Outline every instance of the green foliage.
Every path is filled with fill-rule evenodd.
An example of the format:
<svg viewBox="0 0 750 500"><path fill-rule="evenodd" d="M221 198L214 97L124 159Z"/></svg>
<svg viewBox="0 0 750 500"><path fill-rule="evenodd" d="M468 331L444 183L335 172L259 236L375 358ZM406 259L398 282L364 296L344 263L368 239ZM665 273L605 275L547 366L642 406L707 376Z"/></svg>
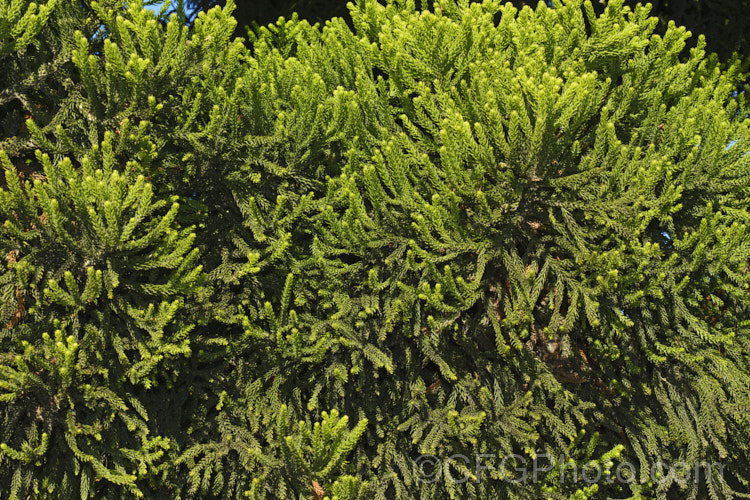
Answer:
<svg viewBox="0 0 750 500"><path fill-rule="evenodd" d="M124 492L142 496L135 480L148 474L169 447L169 438L149 435L149 411L144 404L152 387L162 384L171 385L190 350L192 324L184 319L185 300L201 290L202 273L190 228L174 228L179 204L153 199L153 188L140 176L132 178L113 169L111 160L99 166L85 157L79 169L67 158L53 164L47 155L39 155L44 177L21 184L6 154L2 153L8 190L1 192L0 213L6 220L2 229L3 252L12 257L3 271L3 295L11 294L26 309L22 319L2 318L13 330L4 337L2 392L4 422L2 455L4 484L10 484L11 498L26 490L63 496L96 497L93 480L105 480L108 497ZM105 159L111 156L108 142L102 143Z"/></svg>
<svg viewBox="0 0 750 500"><path fill-rule="evenodd" d="M742 56L746 56L749 52L750 41L747 35L750 31L750 18L744 14L750 6L748 0L729 2L725 0L652 0L652 15L660 19L655 31L662 36L669 28L669 24L673 22L680 26L684 26L694 34L705 34L708 52L716 52L723 59L731 58L736 50ZM238 23L235 33L244 37L251 25L255 30L260 25L274 22L281 16L289 19L295 12L301 18L324 24L326 20L335 17L341 17L348 21L347 0L256 0L252 2L240 2L234 15ZM192 11L206 10L218 5L224 7L226 0L184 0L184 4ZM518 10L527 5L533 8L538 2L527 0L510 0ZM601 14L606 8L608 0L600 0L591 4L597 14ZM633 0L625 0L624 4L633 9L640 2ZM415 3L419 6L429 6L429 2ZM480 0L470 0L480 4Z"/></svg>
<svg viewBox="0 0 750 500"><path fill-rule="evenodd" d="M22 0L9 0L0 4L0 59L7 57L10 53L23 51L34 39L46 24L56 5L55 0L40 6L35 3Z"/></svg>
<svg viewBox="0 0 750 500"><path fill-rule="evenodd" d="M66 42L35 20L4 57L21 65L20 46L68 47L55 79L61 91L46 101L32 92L11 99L1 160L7 175L0 197L0 251L6 258L0 273L0 416L3 420L0 479L16 497L325 498L739 498L750 482L750 325L748 318L750 126L742 96L732 93L744 76L740 64L705 56L703 38L683 57L689 33L672 25L659 37L648 7L611 2L600 16L589 2L573 0L519 10L509 4L442 1L421 11L410 1L350 3L350 25L339 18L314 26L295 17L258 29L248 42L234 38L233 4L201 14L189 30L181 11L164 20L138 4L86 4L84 15L59 18ZM723 472L696 483L674 473L657 479L649 473L664 462L694 470L704 464L722 464ZM521 466L543 457L553 461L540 477L524 478ZM421 454L441 460L433 481L414 463ZM589 485L584 468L597 467L607 478ZM37 118L34 98L58 112ZM479 471L472 460L481 455L491 467Z"/></svg>
<svg viewBox="0 0 750 500"><path fill-rule="evenodd" d="M248 419L241 425L228 429L233 439L221 443L199 444L188 449L177 462L188 466L188 491L205 496L212 492L216 494L228 487L239 495L255 499L266 498L308 498L314 494L315 486L331 492L341 500L360 498L361 481L353 476L339 473L346 467L345 459L354 448L367 425L367 419L361 419L353 429L348 429L348 416L340 417L336 410L321 413L322 420L313 424L301 420L293 426L287 406L282 403L273 414L268 402L249 409ZM232 472L225 477L221 470L228 460L241 465L241 473ZM266 429L261 440L256 433L262 428Z"/></svg>

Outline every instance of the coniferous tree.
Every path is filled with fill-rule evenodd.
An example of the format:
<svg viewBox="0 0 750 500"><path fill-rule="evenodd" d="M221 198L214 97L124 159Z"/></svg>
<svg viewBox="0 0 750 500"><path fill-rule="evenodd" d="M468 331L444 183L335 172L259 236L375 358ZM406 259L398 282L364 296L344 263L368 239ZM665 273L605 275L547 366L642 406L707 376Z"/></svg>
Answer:
<svg viewBox="0 0 750 500"><path fill-rule="evenodd" d="M68 83L55 120L12 117L7 144L25 144L2 157L7 185L1 193L2 309L0 404L4 426L0 479L17 495L230 498L733 498L747 492L750 452L750 333L748 319L748 121L736 86L745 76L740 63L705 56L703 38L685 56L688 32L671 24L660 37L647 7L611 2L600 16L589 1L573 0L519 10L508 4L441 1L423 11L407 0L349 4L350 17L316 26L293 17L259 29L245 41L233 38L232 5L200 14L189 30L181 13L164 20L132 1L124 6L91 3L71 34L70 59L55 76ZM685 463L682 472L717 463L724 468L700 470L703 479L650 473L662 463ZM41 23L12 46L54 46ZM536 457L553 457L552 468L533 481L520 471ZM428 454L448 465L428 471L414 460ZM581 474L585 465L610 477L589 485ZM487 471L448 456L487 457ZM32 180L20 180L19 158L31 160Z"/></svg>

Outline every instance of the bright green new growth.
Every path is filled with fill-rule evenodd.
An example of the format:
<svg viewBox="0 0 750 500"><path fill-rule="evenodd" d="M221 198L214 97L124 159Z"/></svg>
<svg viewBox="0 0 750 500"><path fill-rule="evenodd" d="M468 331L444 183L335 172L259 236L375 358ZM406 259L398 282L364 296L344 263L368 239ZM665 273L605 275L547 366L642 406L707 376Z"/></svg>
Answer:
<svg viewBox="0 0 750 500"><path fill-rule="evenodd" d="M248 44L231 39L231 5L201 14L190 32L176 16L161 23L136 3L92 4L84 29L63 22L72 41L61 87L40 97L51 112L25 121L20 113L37 95L0 103L19 116L0 137L7 186L0 193L0 251L6 258L0 273L0 419L0 479L17 496L77 497L272 498L738 498L750 482L750 362L749 277L750 133L743 95L734 92L743 76L741 63L705 58L701 37L686 59L679 59L689 34L672 25L663 38L652 34L656 22L644 6L632 11L613 0L597 19L589 2L570 1L518 11L509 5L444 1L419 11L411 1L349 5L354 32L339 18L318 27L292 18L261 29ZM424 481L413 461L420 455L485 457L486 471L454 459L435 481ZM499 465L510 454L556 460L536 481L521 479L518 460ZM692 476L650 477L651 469L661 463L683 463ZM604 472L597 484L586 484L579 471L587 464ZM21 56L10 50L1 56L15 65ZM92 37L93 20L105 29Z"/></svg>
<svg viewBox="0 0 750 500"><path fill-rule="evenodd" d="M0 5L0 58L4 58L13 52L23 51L38 35L55 9L56 1L52 0L42 5L22 0L5 0Z"/></svg>
<svg viewBox="0 0 750 500"><path fill-rule="evenodd" d="M3 353L10 363L2 365L2 399L13 404L7 408L2 452L8 458L5 468L14 471L10 484L11 497L29 490L69 495L80 488L80 496L87 497L96 477L121 486L134 495L142 495L135 481L156 465L169 445L168 438L149 435L149 413L143 391L161 383L171 386L190 352L191 323L178 318L187 298L201 289L202 272L191 228L174 229L179 204L153 199L153 187L140 176L134 179L111 168L109 143L104 140L104 165L97 165L85 157L77 169L67 157L54 164L46 154L38 154L44 175L22 186L7 155L1 154L6 170L7 191L0 192L0 211L6 219L3 228L3 248L12 255L2 279L4 296L19 297L31 306L22 322L3 315L5 327L14 324L12 342L19 347ZM40 482L28 468L42 466L47 473Z"/></svg>

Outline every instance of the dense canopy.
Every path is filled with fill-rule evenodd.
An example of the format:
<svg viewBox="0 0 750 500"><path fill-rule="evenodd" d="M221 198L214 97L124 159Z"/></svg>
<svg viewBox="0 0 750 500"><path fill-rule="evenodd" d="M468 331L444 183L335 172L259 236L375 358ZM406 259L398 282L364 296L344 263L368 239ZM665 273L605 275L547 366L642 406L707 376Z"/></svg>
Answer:
<svg viewBox="0 0 750 500"><path fill-rule="evenodd" d="M406 0L349 4L349 24L339 17L317 27L295 17L261 28L249 40L234 38L233 3L199 14L191 29L179 14L164 20L135 1L0 0L0 160L5 174L0 189L0 433L0 488L14 498L434 499L439 498L740 498L750 490L750 237L750 122L738 83L746 79L739 62L706 57L702 36L686 52L687 30L671 25L661 37L647 8L612 0L600 16L589 1L571 0L519 10L507 3L440 0L427 11Z"/></svg>

